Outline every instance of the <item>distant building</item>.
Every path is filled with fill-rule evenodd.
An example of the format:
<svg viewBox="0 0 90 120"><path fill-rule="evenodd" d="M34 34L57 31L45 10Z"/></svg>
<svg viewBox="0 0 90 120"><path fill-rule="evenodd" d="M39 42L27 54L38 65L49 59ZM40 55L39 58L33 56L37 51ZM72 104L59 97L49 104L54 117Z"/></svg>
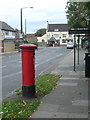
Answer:
<svg viewBox="0 0 90 120"><path fill-rule="evenodd" d="M21 35L20 30L19 31L16 27L15 30L15 39L17 40L21 39L20 36Z"/></svg>
<svg viewBox="0 0 90 120"><path fill-rule="evenodd" d="M0 21L0 50L1 52L5 52L14 51L15 49L15 43L14 45L15 37L15 31L11 26L6 23L2 21Z"/></svg>
<svg viewBox="0 0 90 120"><path fill-rule="evenodd" d="M49 42L50 42L51 38L52 38L52 36L56 39L53 41L51 41L52 42L55 44L66 45L68 41L69 43L69 41L73 42L73 35L69 35L69 29L68 24L49 24L47 21L47 25L46 34L41 37L38 37L38 41L39 43L43 43L43 42L47 44Z"/></svg>
<svg viewBox="0 0 90 120"><path fill-rule="evenodd" d="M38 40L36 36L34 35L36 34L26 34L26 38L25 39L30 43L36 43Z"/></svg>

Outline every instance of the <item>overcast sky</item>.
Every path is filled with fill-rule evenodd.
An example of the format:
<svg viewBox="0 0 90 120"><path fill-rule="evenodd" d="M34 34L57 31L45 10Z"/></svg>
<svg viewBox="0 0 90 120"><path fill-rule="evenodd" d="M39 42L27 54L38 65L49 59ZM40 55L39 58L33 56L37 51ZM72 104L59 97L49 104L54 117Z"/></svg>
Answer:
<svg viewBox="0 0 90 120"><path fill-rule="evenodd" d="M20 29L20 8L27 7L32 7L34 8L29 8L21 10L23 11L23 30L25 30L24 25L25 27L25 20L26 18L27 28L27 33L35 32L36 31L41 28L46 28L46 21L50 21L48 22L52 24L57 23L67 23L66 15L65 11L66 4L68 0L2 0L0 3L0 21L3 21L7 23L14 28L16 28Z"/></svg>

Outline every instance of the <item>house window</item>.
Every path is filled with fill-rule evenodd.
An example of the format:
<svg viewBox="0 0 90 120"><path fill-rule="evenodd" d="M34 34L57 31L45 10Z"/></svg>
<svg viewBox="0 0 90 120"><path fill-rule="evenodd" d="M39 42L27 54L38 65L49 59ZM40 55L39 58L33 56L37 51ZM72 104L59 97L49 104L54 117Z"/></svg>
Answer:
<svg viewBox="0 0 90 120"><path fill-rule="evenodd" d="M66 38L66 34L62 34L62 37L65 38Z"/></svg>
<svg viewBox="0 0 90 120"><path fill-rule="evenodd" d="M60 40L56 40L57 43L60 43Z"/></svg>
<svg viewBox="0 0 90 120"><path fill-rule="evenodd" d="M8 37L9 33L8 31L7 31L5 31L5 35L7 35Z"/></svg>
<svg viewBox="0 0 90 120"><path fill-rule="evenodd" d="M54 34L55 39L56 38L59 38L59 34Z"/></svg>
<svg viewBox="0 0 90 120"><path fill-rule="evenodd" d="M72 37L71 33L70 35L69 33L69 37Z"/></svg>
<svg viewBox="0 0 90 120"><path fill-rule="evenodd" d="M15 36L15 34L16 33L12 32L12 36Z"/></svg>
<svg viewBox="0 0 90 120"><path fill-rule="evenodd" d="M58 29L54 29L55 32L58 32L60 30Z"/></svg>
<svg viewBox="0 0 90 120"><path fill-rule="evenodd" d="M62 43L66 43L66 39L62 39Z"/></svg>
<svg viewBox="0 0 90 120"><path fill-rule="evenodd" d="M10 40L5 40L4 43L14 43L14 41Z"/></svg>

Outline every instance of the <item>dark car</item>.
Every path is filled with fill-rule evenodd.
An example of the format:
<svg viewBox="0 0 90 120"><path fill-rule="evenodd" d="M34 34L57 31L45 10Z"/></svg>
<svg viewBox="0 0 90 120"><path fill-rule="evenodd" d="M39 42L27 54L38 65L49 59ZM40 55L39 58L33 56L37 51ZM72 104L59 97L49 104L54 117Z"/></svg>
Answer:
<svg viewBox="0 0 90 120"><path fill-rule="evenodd" d="M19 53L21 50L19 47L20 45L24 44L24 41L22 40L18 40L16 43L16 47L18 50Z"/></svg>

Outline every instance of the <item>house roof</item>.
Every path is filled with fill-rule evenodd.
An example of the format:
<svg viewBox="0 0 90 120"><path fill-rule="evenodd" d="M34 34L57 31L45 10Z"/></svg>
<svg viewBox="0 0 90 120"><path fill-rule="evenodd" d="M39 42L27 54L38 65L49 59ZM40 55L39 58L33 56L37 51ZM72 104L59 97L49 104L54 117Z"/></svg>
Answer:
<svg viewBox="0 0 90 120"><path fill-rule="evenodd" d="M68 31L69 29L68 24L48 24L48 32L55 32L64 31Z"/></svg>
<svg viewBox="0 0 90 120"><path fill-rule="evenodd" d="M2 30L11 31L15 32L15 31L11 26L6 23L2 21L0 21L0 29Z"/></svg>

